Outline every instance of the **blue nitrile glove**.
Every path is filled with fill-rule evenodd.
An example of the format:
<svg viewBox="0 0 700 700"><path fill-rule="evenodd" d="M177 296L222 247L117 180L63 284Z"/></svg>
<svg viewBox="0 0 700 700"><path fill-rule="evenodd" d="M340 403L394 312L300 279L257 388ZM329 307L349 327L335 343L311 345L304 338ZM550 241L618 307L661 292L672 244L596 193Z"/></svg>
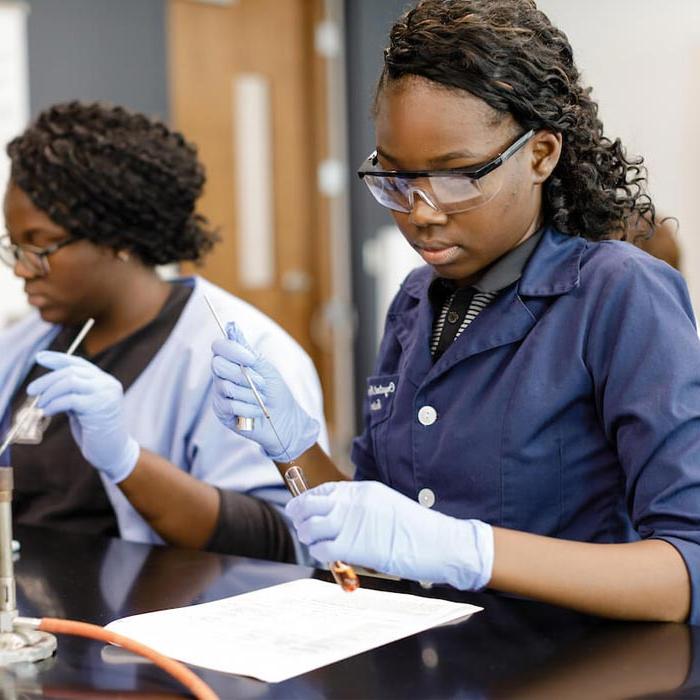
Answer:
<svg viewBox="0 0 700 700"><path fill-rule="evenodd" d="M491 526L479 520L460 520L426 508L385 485L376 481L327 482L288 501L286 512L291 517L300 541L309 546L311 555L321 562L339 560L414 580L446 583L463 590L478 590L487 585L491 577L494 557L493 533Z"/></svg>
<svg viewBox="0 0 700 700"><path fill-rule="evenodd" d="M114 483L122 481L133 471L140 453L139 445L127 432L123 410L123 390L120 382L85 359L51 351L42 351L37 354L36 362L54 371L44 375L29 384L26 391L31 396L40 396L38 406L49 416L64 412L68 413L73 436L86 460L103 473Z"/></svg>
<svg viewBox="0 0 700 700"><path fill-rule="evenodd" d="M242 334L232 322L227 327L228 340L223 339L217 340L212 344L213 358L214 390L213 409L219 420L228 428L258 443L270 459L280 462L287 462L296 458L316 443L320 428L318 421L312 418L299 406L278 370L267 360L253 351L247 344ZM244 367L259 393L273 421L279 440L261 409L241 371L240 366ZM251 417L255 419L253 431L239 431L236 427L235 416Z"/></svg>

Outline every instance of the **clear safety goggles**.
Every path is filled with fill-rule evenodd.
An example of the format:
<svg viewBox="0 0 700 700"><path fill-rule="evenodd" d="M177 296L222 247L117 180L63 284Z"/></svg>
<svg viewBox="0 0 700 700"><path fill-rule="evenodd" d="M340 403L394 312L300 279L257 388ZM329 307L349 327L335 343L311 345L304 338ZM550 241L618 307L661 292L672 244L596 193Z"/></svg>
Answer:
<svg viewBox="0 0 700 700"><path fill-rule="evenodd" d="M18 245L13 243L8 235L4 235L0 237L0 261L6 264L9 268L14 268L17 263L21 263L35 275L40 276L45 276L50 271L48 257L60 249L80 239L76 238L69 238L44 248L28 245Z"/></svg>
<svg viewBox="0 0 700 700"><path fill-rule="evenodd" d="M412 210L417 196L435 210L447 214L462 212L479 207L487 202L497 194L502 185L503 179L496 177L482 179L494 171L524 146L533 136L536 130L529 130L512 143L509 147L492 159L482 165L466 168L430 171L385 171L377 168L378 160L376 151L372 153L358 171L358 176L363 180L378 203L391 210L406 213Z"/></svg>

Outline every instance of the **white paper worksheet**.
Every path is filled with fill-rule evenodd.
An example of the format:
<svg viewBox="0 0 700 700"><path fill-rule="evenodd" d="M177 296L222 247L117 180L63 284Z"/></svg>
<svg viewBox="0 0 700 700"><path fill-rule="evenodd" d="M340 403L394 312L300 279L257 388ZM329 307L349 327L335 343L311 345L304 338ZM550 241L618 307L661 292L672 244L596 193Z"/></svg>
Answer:
<svg viewBox="0 0 700 700"><path fill-rule="evenodd" d="M310 579L301 579L209 603L127 617L110 623L107 628L148 645L160 652L184 662L205 668L253 677L269 682L279 682L432 627L466 617L483 609L472 605L410 595L362 589L347 594L336 584Z"/></svg>

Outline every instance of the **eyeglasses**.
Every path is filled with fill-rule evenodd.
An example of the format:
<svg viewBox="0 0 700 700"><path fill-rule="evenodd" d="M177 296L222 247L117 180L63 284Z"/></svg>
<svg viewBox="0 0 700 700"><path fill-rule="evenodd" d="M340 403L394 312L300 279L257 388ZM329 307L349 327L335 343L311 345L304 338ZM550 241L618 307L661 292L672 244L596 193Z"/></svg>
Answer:
<svg viewBox="0 0 700 700"><path fill-rule="evenodd" d="M494 171L528 143L535 134L535 130L528 130L496 157L481 165L473 167L431 171L385 171L377 169L378 160L376 151L372 153L358 171L358 175L365 183L372 194L379 204L394 211L409 213L413 210L416 195L432 208L446 214L458 213L476 208L486 203L498 193L503 183L503 178L490 178L482 180L485 176Z"/></svg>
<svg viewBox="0 0 700 700"><path fill-rule="evenodd" d="M54 253L58 250L80 239L77 238L69 238L47 247L41 248L29 245L19 245L12 243L9 235L0 236L0 260L11 268L15 267L17 263L21 263L34 274L40 276L45 276L50 270L48 260L48 256Z"/></svg>

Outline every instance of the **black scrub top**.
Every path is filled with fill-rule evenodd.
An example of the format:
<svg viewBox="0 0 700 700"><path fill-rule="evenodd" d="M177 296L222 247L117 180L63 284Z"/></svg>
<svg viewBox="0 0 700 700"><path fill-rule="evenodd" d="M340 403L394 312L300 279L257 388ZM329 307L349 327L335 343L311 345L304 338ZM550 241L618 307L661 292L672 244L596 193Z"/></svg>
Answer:
<svg viewBox="0 0 700 700"><path fill-rule="evenodd" d="M63 530L111 536L119 536L116 516L97 471L85 460L71 433L68 416L64 413L52 417L40 444L14 444L11 448L11 461L14 471L13 519L15 523L53 527ZM158 316L123 340L93 356L87 356L79 347L75 354L85 358L120 381L125 392L148 365L173 330L192 291L192 287L175 283ZM35 364L13 397L11 407L13 416L26 400L26 388L29 383L50 370ZM65 352L79 331L77 327L64 327L47 349Z"/></svg>

